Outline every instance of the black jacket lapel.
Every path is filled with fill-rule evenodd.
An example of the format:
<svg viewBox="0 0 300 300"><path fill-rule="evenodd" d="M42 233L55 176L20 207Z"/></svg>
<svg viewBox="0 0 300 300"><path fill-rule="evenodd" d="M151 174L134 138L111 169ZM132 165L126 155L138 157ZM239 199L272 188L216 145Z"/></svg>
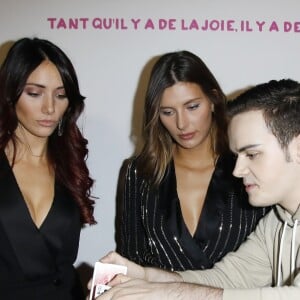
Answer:
<svg viewBox="0 0 300 300"><path fill-rule="evenodd" d="M33 277L45 273L49 274L49 270L54 269L55 264L49 248L48 247L41 233L32 220L16 181L13 172L4 153L1 153L0 158L0 226L3 227L14 250L15 255L25 275L29 277Z"/></svg>

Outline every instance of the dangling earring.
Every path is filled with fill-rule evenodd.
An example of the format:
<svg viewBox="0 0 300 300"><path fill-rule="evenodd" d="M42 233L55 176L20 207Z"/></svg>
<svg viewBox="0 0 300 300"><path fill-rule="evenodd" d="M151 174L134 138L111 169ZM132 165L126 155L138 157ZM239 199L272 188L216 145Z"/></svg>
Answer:
<svg viewBox="0 0 300 300"><path fill-rule="evenodd" d="M58 136L62 136L63 134L62 117L59 121L58 126Z"/></svg>

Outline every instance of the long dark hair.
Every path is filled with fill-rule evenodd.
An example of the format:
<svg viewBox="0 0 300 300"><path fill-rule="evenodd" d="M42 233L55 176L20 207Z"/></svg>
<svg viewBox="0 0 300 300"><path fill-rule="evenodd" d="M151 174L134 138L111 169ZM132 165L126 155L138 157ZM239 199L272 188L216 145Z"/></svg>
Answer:
<svg viewBox="0 0 300 300"><path fill-rule="evenodd" d="M89 171L86 164L88 152L87 146L88 142L83 136L76 123L84 108L84 98L80 93L78 81L74 68L70 60L61 49L49 41L37 38L23 38L15 42L10 49L0 69L0 150L3 151L10 140L13 144L14 158L16 153L16 137L14 133L17 127L18 123L15 106L22 93L29 75L45 60L51 61L59 71L69 103L68 108L63 117L63 136L58 136L58 129L49 137L48 148L48 158L50 163L55 169L56 180L61 184L66 187L80 208L82 223L92 224L96 223L93 215L93 207L95 202L91 194L91 190L94 181L89 175Z"/></svg>
<svg viewBox="0 0 300 300"><path fill-rule="evenodd" d="M172 86L178 82L185 82L197 84L207 96L214 105L212 138L214 147L215 157L229 150L228 149L226 109L226 98L216 79L203 61L196 55L188 51L179 51L167 53L161 56L155 64L151 72L146 95L144 111L143 131L145 144L138 158L138 162L137 166L139 171L154 184L159 184L163 177L168 164L172 157L172 149L173 142L171 137L160 121L159 114L160 102L165 89Z"/></svg>

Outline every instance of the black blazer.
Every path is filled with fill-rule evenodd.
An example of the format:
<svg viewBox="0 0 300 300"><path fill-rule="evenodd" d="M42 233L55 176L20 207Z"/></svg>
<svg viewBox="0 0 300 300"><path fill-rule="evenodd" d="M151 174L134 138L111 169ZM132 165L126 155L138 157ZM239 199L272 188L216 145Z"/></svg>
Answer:
<svg viewBox="0 0 300 300"><path fill-rule="evenodd" d="M116 228L117 252L141 265L158 267L164 269L180 271L190 269L206 269L211 267L227 253L236 249L254 229L258 221L269 209L252 207L248 204L247 195L241 180L232 176L235 161L232 154L221 156L218 160L209 185L205 201L195 234L191 236L185 224L182 216L176 188L176 176L173 162L171 162L159 188L154 190L146 180L139 175L136 166L136 158L124 162L123 169L126 173L120 175L120 187L118 195L118 214L116 222Z"/></svg>
<svg viewBox="0 0 300 300"><path fill-rule="evenodd" d="M76 290L78 281L73 265L77 255L81 227L79 211L76 204L64 188L56 183L53 203L47 216L40 228L36 227L30 215L11 168L5 154L1 152L0 157L0 278L0 299L13 299L43 300L74 299L84 299L81 289Z"/></svg>

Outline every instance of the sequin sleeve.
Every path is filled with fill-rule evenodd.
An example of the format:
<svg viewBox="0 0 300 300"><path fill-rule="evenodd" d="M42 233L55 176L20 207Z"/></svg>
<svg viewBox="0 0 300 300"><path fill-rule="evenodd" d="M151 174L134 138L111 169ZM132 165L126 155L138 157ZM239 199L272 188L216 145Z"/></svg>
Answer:
<svg viewBox="0 0 300 300"><path fill-rule="evenodd" d="M140 192L140 178L138 178L137 172L135 164L135 159L128 159L130 160L125 160L121 169L119 179L119 183L117 197L117 207L116 232L117 252L123 256L139 264L144 264L143 259L143 254L146 248L146 239L144 229L142 223L141 198L139 194Z"/></svg>

